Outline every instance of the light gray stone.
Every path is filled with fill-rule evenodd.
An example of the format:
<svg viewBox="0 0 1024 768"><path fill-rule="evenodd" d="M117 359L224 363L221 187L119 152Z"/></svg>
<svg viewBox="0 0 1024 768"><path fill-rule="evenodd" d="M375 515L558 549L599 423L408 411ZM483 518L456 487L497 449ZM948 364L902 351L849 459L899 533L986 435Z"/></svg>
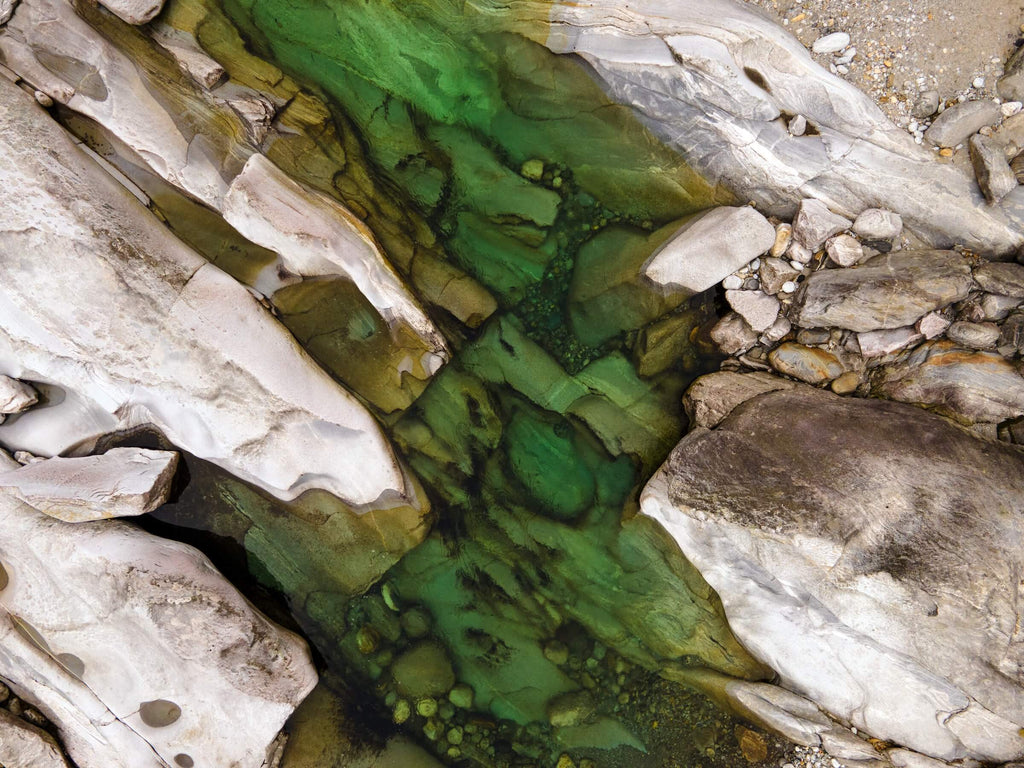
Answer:
<svg viewBox="0 0 1024 768"><path fill-rule="evenodd" d="M852 223L849 219L834 213L821 201L812 198L802 200L793 223L793 236L795 240L811 251L815 251L824 243L827 238L851 227Z"/></svg>
<svg viewBox="0 0 1024 768"><path fill-rule="evenodd" d="M810 262L814 254L813 250L809 248L800 242L794 239L791 242L787 250L787 256L794 267L798 264L805 265Z"/></svg>
<svg viewBox="0 0 1024 768"><path fill-rule="evenodd" d="M15 414L23 412L38 402L38 395L33 387L26 383L0 374L0 414Z"/></svg>
<svg viewBox="0 0 1024 768"><path fill-rule="evenodd" d="M850 43L850 37L848 33L842 32L836 32L820 37L812 43L812 50L816 53L835 53L840 51L847 47Z"/></svg>
<svg viewBox="0 0 1024 768"><path fill-rule="evenodd" d="M1011 262L985 262L976 267L973 272L975 280L982 289L992 293L1024 299L1024 265Z"/></svg>
<svg viewBox="0 0 1024 768"><path fill-rule="evenodd" d="M840 376L845 370L842 364L836 356L826 350L804 346L798 343L787 342L774 349L769 355L769 361L772 367L780 373L810 384L822 384Z"/></svg>
<svg viewBox="0 0 1024 768"><path fill-rule="evenodd" d="M783 222L776 225L776 238L769 252L769 256L773 258L781 258L786 252L792 239L792 224Z"/></svg>
<svg viewBox="0 0 1024 768"><path fill-rule="evenodd" d="M938 92L934 90L926 90L920 92L912 108L912 116L919 119L931 117L938 109L940 96Z"/></svg>
<svg viewBox="0 0 1024 768"><path fill-rule="evenodd" d="M657 285L697 293L712 287L725 277L769 250L775 241L775 229L764 216L750 206L726 207L712 209L687 220L673 236L653 254L642 269L643 274Z"/></svg>
<svg viewBox="0 0 1024 768"><path fill-rule="evenodd" d="M752 348L758 342L758 334L752 330L743 318L735 312L731 312L721 319L712 329L710 333L711 338L725 355L741 354Z"/></svg>
<svg viewBox="0 0 1024 768"><path fill-rule="evenodd" d="M0 709L0 764L8 768L70 768L59 746L49 734L4 709Z"/></svg>
<svg viewBox="0 0 1024 768"><path fill-rule="evenodd" d="M913 324L927 313L966 298L973 284L969 268L957 253L950 251L901 251L877 256L855 269L816 271L805 280L796 295L790 316L797 325L803 327L839 327L859 332L895 328Z"/></svg>
<svg viewBox="0 0 1024 768"><path fill-rule="evenodd" d="M901 234L903 227L902 218L896 213L889 211L875 208L871 208L861 212L856 218L852 227L854 233L863 238L873 240L893 240Z"/></svg>
<svg viewBox="0 0 1024 768"><path fill-rule="evenodd" d="M683 397L683 404L691 425L713 429L739 405L755 397L769 392L792 388L798 386L795 382L764 372L743 373L728 371L720 371L700 377L687 390Z"/></svg>
<svg viewBox="0 0 1024 768"><path fill-rule="evenodd" d="M802 136L806 132L807 126L807 119L801 115L797 115L789 121L788 129L791 135L796 136Z"/></svg>
<svg viewBox="0 0 1024 768"><path fill-rule="evenodd" d="M866 358L879 357L898 351L924 339L924 335L911 325L899 328L864 332L857 334L857 341L862 355Z"/></svg>
<svg viewBox="0 0 1024 768"><path fill-rule="evenodd" d="M830 260L839 266L844 267L852 266L864 259L865 255L863 247L854 237L844 234L840 234L829 239L826 244L826 252Z"/></svg>
<svg viewBox="0 0 1024 768"><path fill-rule="evenodd" d="M944 147L954 147L965 141L983 127L996 124L1003 118L998 105L988 100L967 101L953 105L937 116L924 135L926 140L937 146Z"/></svg>
<svg viewBox="0 0 1024 768"><path fill-rule="evenodd" d="M968 348L982 350L995 348L1000 337L1000 328L994 323L976 323L959 321L951 324L946 333L948 339L955 343Z"/></svg>
<svg viewBox="0 0 1024 768"><path fill-rule="evenodd" d="M968 423L998 423L1024 415L1024 380L1009 362L996 353L963 349L949 341L929 341L913 350L905 360L885 367L878 372L873 388L875 395L899 401L924 405L960 421Z"/></svg>
<svg viewBox="0 0 1024 768"><path fill-rule="evenodd" d="M114 448L102 455L73 458L53 458L34 461L19 468L0 473L0 487L41 512L66 522L75 523L117 517L135 516L151 512L167 501L179 454L174 452L133 448Z"/></svg>
<svg viewBox="0 0 1024 768"><path fill-rule="evenodd" d="M944 315L938 312L929 312L915 324L915 329L927 339L932 339L944 333L951 323L950 319Z"/></svg>
<svg viewBox="0 0 1024 768"><path fill-rule="evenodd" d="M1008 317L1002 325L998 347L999 349L1007 348L1019 352L1024 350L1024 314L1018 313L1014 313Z"/></svg>
<svg viewBox="0 0 1024 768"><path fill-rule="evenodd" d="M778 299L759 290L728 290L725 295L726 300L735 312L740 315L755 332L761 333L772 327L778 317L781 305Z"/></svg>
<svg viewBox="0 0 1024 768"><path fill-rule="evenodd" d="M976 438L923 409L873 399L843 398L802 386L761 395L735 409L713 430L695 428L681 442L641 494L641 509L662 523L721 598L734 633L755 656L776 669L778 683L867 735L944 760L972 759L1000 762L1024 756L1024 698L1018 673L1024 652L1016 611L1024 519L1010 512L1024 495L1024 455L1013 447Z"/></svg>
<svg viewBox="0 0 1024 768"><path fill-rule="evenodd" d="M990 138L978 134L970 138L969 145L970 158L981 190L990 204L996 204L1017 186L1017 179L1001 148Z"/></svg>
<svg viewBox="0 0 1024 768"><path fill-rule="evenodd" d="M1008 60L1004 68L1004 74L997 83L997 94L1005 101L1024 101L1024 55L1019 47Z"/></svg>

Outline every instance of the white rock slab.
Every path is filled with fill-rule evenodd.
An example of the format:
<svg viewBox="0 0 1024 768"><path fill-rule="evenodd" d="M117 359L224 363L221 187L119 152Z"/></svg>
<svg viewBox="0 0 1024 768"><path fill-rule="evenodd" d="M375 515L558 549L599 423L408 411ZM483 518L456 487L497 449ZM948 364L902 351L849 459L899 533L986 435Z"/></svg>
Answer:
<svg viewBox="0 0 1024 768"><path fill-rule="evenodd" d="M38 394L30 385L7 376L0 375L0 414L15 414L23 412L38 402Z"/></svg>
<svg viewBox="0 0 1024 768"><path fill-rule="evenodd" d="M248 239L278 253L286 269L303 277L347 275L390 326L405 325L421 338L428 351L422 365L430 376L448 359L448 351L442 336L387 262L367 227L343 206L321 194L304 188L262 155L251 156L241 173L235 178L224 200L222 213L225 219Z"/></svg>
<svg viewBox="0 0 1024 768"><path fill-rule="evenodd" d="M132 60L109 42L76 13L71 3L61 0L22 0L15 15L5 27L6 34L0 37L0 49L9 67L56 101L104 125L140 156L156 173L175 186L217 209L227 189L225 158L205 136L191 133L176 122L180 117L158 100ZM162 5L158 0L112 0L103 4L131 15ZM69 74L63 77L44 65L40 58L73 63L77 78ZM197 100L196 108L212 111L215 105Z"/></svg>
<svg viewBox="0 0 1024 768"><path fill-rule="evenodd" d="M0 370L15 377L58 382L114 415L120 429L152 423L177 445L285 499L311 488L323 488L355 506L418 499L384 435L364 407L330 378L301 350L293 338L241 285L177 240L139 202L94 165L35 102L9 81L0 80L0 178L7 193L0 220ZM36 255L51 254L44 266Z"/></svg>
<svg viewBox="0 0 1024 768"><path fill-rule="evenodd" d="M1008 196L999 208L988 208L974 182L960 169L942 164L908 134L889 122L875 103L858 88L821 68L798 40L753 7L735 0L636 0L625 5L619 0L564 0L551 5L515 2L510 9L540 42L556 53L575 53L590 65L593 75L616 101L633 106L653 132L672 146L709 179L732 188L766 212L788 219L801 198L815 197L849 219L868 207L882 207L901 214L908 228L933 247L947 247L959 241L980 252L1011 252L1024 241L1024 204ZM819 135L792 136L782 114L803 115ZM510 5L493 0L485 5L504 8Z"/></svg>
<svg viewBox="0 0 1024 768"><path fill-rule="evenodd" d="M55 520L6 495L0 498L0 562L5 576L0 601L0 673L59 726L70 755L82 768L201 765L259 768L285 720L317 681L306 643L263 618L195 548L163 540L116 520L74 525Z"/></svg>
<svg viewBox="0 0 1024 768"><path fill-rule="evenodd" d="M676 290L681 289L697 293L712 287L724 278L769 250L776 240L775 229L762 214L748 206L734 207L722 206L694 216L687 220L674 235L651 256L642 268L643 274L654 283Z"/></svg>
<svg viewBox="0 0 1024 768"><path fill-rule="evenodd" d="M41 512L66 522L76 523L109 518L142 515L154 510L167 501L172 479L178 464L178 454L174 452L136 448L114 448L101 455L72 458L51 458L33 462L17 469L0 473L0 487Z"/></svg>

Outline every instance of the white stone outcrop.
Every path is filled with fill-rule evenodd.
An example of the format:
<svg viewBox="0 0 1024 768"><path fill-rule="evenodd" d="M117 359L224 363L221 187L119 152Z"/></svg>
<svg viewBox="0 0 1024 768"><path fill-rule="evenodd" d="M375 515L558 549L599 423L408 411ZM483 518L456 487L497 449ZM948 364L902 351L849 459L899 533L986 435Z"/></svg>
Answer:
<svg viewBox="0 0 1024 768"><path fill-rule="evenodd" d="M941 163L889 121L866 94L817 65L803 45L793 36L750 5L734 0L639 0L625 4L617 0L543 3L523 0L509 4L480 0L476 4L512 14L528 34L556 53L579 55L614 100L633 106L655 134L680 151L699 172L756 202L761 209L790 218L801 198L817 198L834 211L852 219L866 208L882 207L900 214L908 228L934 248L959 242L985 253L1010 253L1024 241L1024 204L1010 196L999 207L987 207L973 179L961 170ZM804 136L791 135L785 115L803 115L809 125Z"/></svg>
<svg viewBox="0 0 1024 768"><path fill-rule="evenodd" d="M194 548L158 538L116 520L77 525L57 521L8 496L0 496L0 674L11 682L17 693L57 724L68 753L81 768L164 768L169 765L260 767L285 720L316 683L316 675L305 642L263 618Z"/></svg>
<svg viewBox="0 0 1024 768"><path fill-rule="evenodd" d="M356 506L417 498L380 427L360 403L326 375L245 288L176 239L138 201L99 169L25 92L0 77L0 177L6 192L0 230L0 370L11 376L55 383L80 394L111 415L119 429L153 423L176 445L262 487L281 498L292 498L310 488L325 489ZM6 442L11 449L31 448Z"/></svg>
<svg viewBox="0 0 1024 768"><path fill-rule="evenodd" d="M101 455L72 458L54 458L38 460L13 470L0 472L0 488L47 515L72 523L146 514L161 506L168 498L171 482L178 464L178 454L174 452L133 448L114 448Z"/></svg>
<svg viewBox="0 0 1024 768"><path fill-rule="evenodd" d="M341 205L322 194L305 188L293 180L265 157L257 154L252 156L232 183L223 203L223 217L246 238L279 254L284 268L290 273L304 277L343 275L348 276L391 327L405 325L422 340L428 351L413 364L422 369L421 378L428 378L448 359L448 352L444 339L387 263L368 228ZM276 286L255 286L270 295Z"/></svg>
<svg viewBox="0 0 1024 768"><path fill-rule="evenodd" d="M0 39L0 49L7 66L48 96L108 128L166 181L218 209L231 177L224 151L214 145L209 138L193 129L154 95L139 66L80 17L68 0L22 0ZM219 111L213 103L195 102L195 113ZM120 0L126 10L131 6L151 5L153 1Z"/></svg>
<svg viewBox="0 0 1024 768"><path fill-rule="evenodd" d="M709 404L689 403L699 411L732 409L714 429L695 428L681 442L642 493L641 509L661 523L721 598L730 626L740 641L757 659L777 671L780 685L868 735L946 762L967 759L996 763L1024 758L1024 687L1020 678L1024 648L1019 612L1024 526L1020 513L1024 489L1024 457L1014 447L977 438L931 413L900 403L840 397L802 385L768 392L762 373L749 385L718 373L688 395ZM813 744L818 732L812 712L789 711L790 718L754 699L747 703L766 725Z"/></svg>

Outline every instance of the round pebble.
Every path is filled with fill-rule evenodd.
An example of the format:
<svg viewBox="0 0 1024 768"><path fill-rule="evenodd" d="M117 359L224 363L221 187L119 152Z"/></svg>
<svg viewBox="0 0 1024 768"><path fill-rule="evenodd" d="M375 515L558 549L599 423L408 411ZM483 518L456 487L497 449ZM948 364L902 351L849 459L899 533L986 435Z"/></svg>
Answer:
<svg viewBox="0 0 1024 768"><path fill-rule="evenodd" d="M436 700L432 698L424 698L417 701L416 706L416 710L418 714L424 717L430 717L436 714L438 709L438 705Z"/></svg>
<svg viewBox="0 0 1024 768"><path fill-rule="evenodd" d="M782 293L791 293L795 292L797 288L797 284L792 281L786 281L781 288Z"/></svg>
<svg viewBox="0 0 1024 768"><path fill-rule="evenodd" d="M732 274L726 277L722 282L722 286L727 290L735 290L740 288L744 282L738 275Z"/></svg>

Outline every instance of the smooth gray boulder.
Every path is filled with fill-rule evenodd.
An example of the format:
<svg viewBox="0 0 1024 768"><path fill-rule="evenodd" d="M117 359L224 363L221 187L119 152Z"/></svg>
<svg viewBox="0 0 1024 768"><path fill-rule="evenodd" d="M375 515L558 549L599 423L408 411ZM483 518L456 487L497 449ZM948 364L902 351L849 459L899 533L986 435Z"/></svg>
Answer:
<svg viewBox="0 0 1024 768"><path fill-rule="evenodd" d="M868 735L943 760L1010 761L1024 756L1024 695L1020 675L1024 652L1019 616L1019 575L1024 565L1024 454L1010 446L977 438L937 416L900 403L837 396L804 386L759 395L734 409L714 430L695 428L679 444L642 493L641 510L662 523L720 596L732 629L749 650L779 674L779 684Z"/></svg>
<svg viewBox="0 0 1024 768"><path fill-rule="evenodd" d="M816 198L850 219L865 209L879 207L901 214L906 227L932 247L948 247L959 241L978 252L1008 254L1024 241L1024 201L1006 199L998 209L987 207L974 181L960 169L942 162L887 119L868 95L819 66L799 40L752 6L735 0L705 0L699 3L674 0L636 0L625 5L618 0L543 3L483 1L478 7L512 15L527 34L556 53L573 53L581 57L614 100L632 106L654 133L673 147L710 180L732 189L767 213L790 219L801 199ZM805 116L809 127L807 136L791 136L784 114Z"/></svg>
<svg viewBox="0 0 1024 768"><path fill-rule="evenodd" d="M0 473L0 487L43 513L64 521L73 523L146 514L161 506L168 498L171 482L178 464L178 454L174 452L133 448L114 448L101 455L72 458L53 458L34 461L22 467Z"/></svg>
<svg viewBox="0 0 1024 768"><path fill-rule="evenodd" d="M749 206L735 207L722 206L697 215L688 219L673 236L656 251L642 267L643 275L655 284L674 290L682 289L695 294L712 287L725 277L769 250L775 241L775 230L765 217Z"/></svg>
<svg viewBox="0 0 1024 768"><path fill-rule="evenodd" d="M796 325L807 328L837 327L860 332L897 328L913 324L927 313L966 298L973 285L970 269L959 254L951 251L900 251L877 256L855 269L820 270L809 276L796 293L790 316Z"/></svg>
<svg viewBox="0 0 1024 768"><path fill-rule="evenodd" d="M930 341L913 350L906 358L881 369L874 376L872 390L876 395L903 402L923 405L965 423L997 423L1024 416L1024 379L1011 363L998 354L959 347L951 341Z"/></svg>
<svg viewBox="0 0 1024 768"><path fill-rule="evenodd" d="M924 133L925 139L938 147L954 147L965 141L983 127L997 123L1003 118L998 104L987 100L967 101L949 107L938 116Z"/></svg>

